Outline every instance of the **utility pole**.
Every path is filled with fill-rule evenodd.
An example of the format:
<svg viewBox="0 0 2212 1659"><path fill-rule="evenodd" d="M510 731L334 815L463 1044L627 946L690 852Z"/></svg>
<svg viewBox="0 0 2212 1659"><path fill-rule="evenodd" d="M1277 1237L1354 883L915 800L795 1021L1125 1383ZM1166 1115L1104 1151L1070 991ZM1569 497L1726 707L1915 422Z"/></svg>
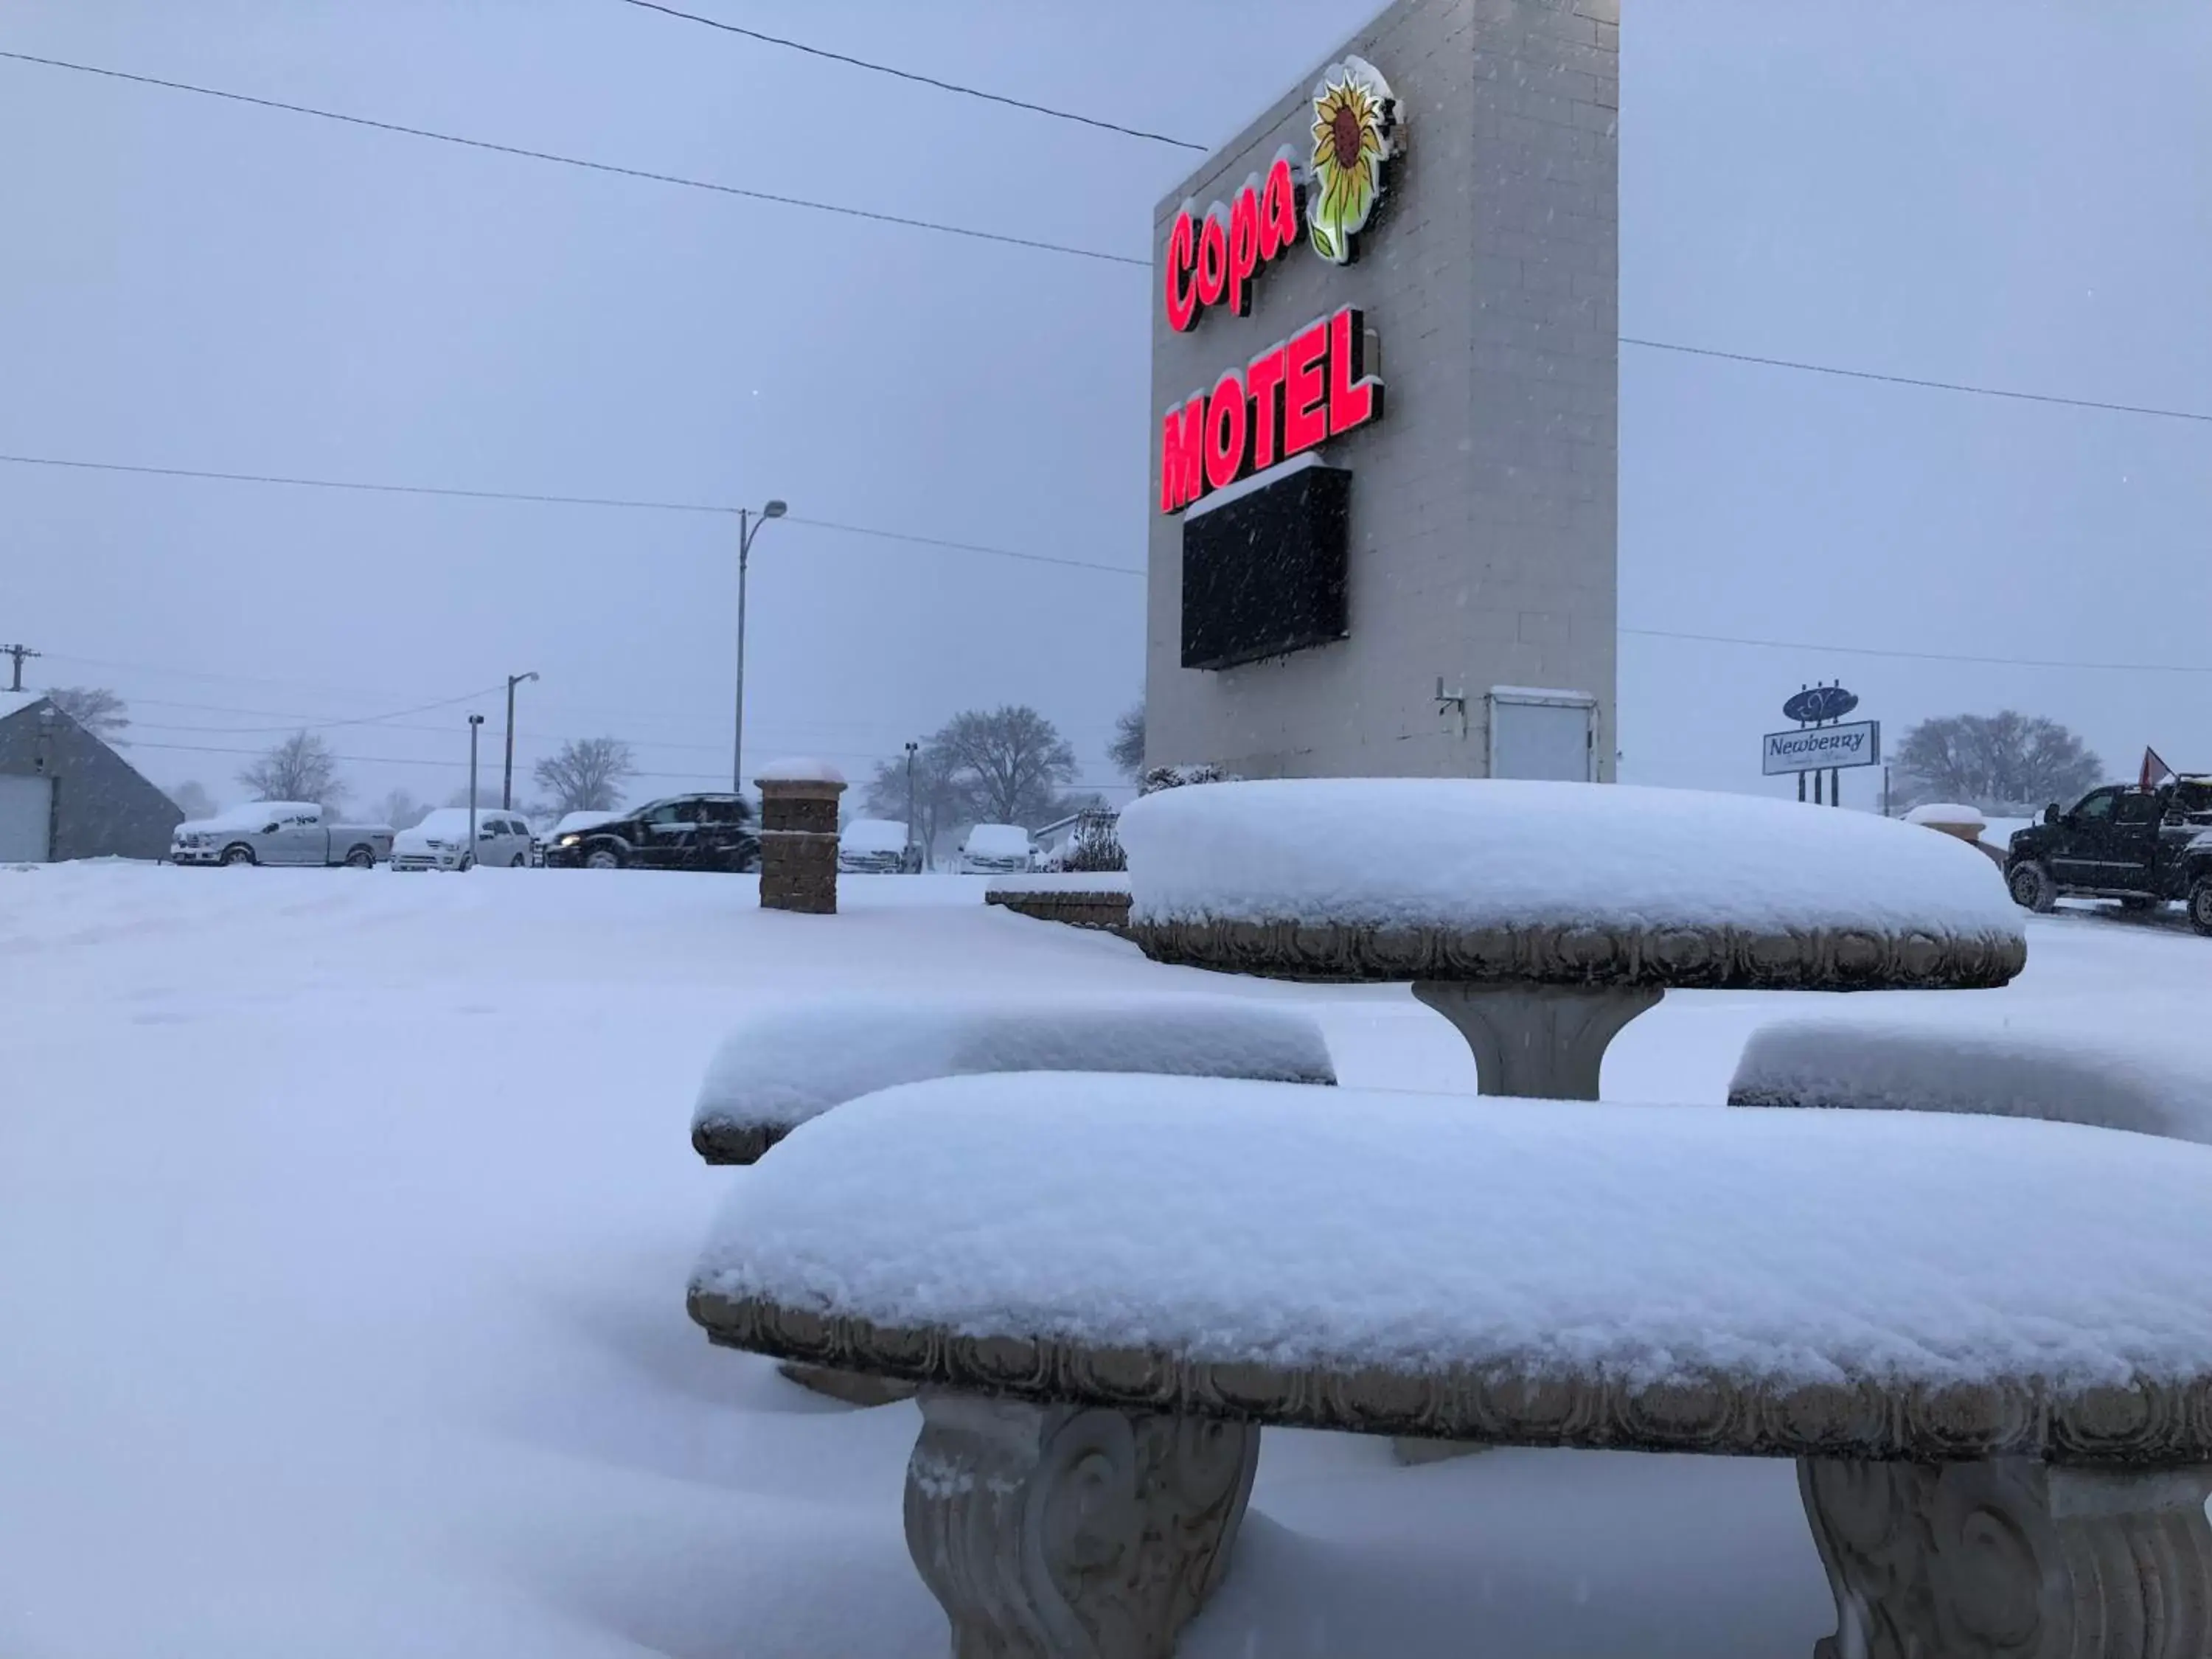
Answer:
<svg viewBox="0 0 2212 1659"><path fill-rule="evenodd" d="M40 652L21 644L0 645L0 655L9 656L12 660L11 692L20 692L23 690L22 679L23 665L26 659L34 659L43 655Z"/></svg>
<svg viewBox="0 0 2212 1659"><path fill-rule="evenodd" d="M480 714L471 714L468 716L470 739L468 841L459 867L467 870L474 866L477 839L478 735L484 718Z"/></svg>
<svg viewBox="0 0 2212 1659"><path fill-rule="evenodd" d="M750 550L754 538L766 520L784 516L788 509L785 501L773 499L765 503L756 520L750 509L740 509L740 550L738 598L736 682L732 773L732 792L742 797L744 790L743 761L744 709L746 623L746 591Z"/></svg>
<svg viewBox="0 0 2212 1659"><path fill-rule="evenodd" d="M915 818L915 764L919 744L911 739L905 744L907 779L907 842L909 849L917 848Z"/></svg>
<svg viewBox="0 0 2212 1659"><path fill-rule="evenodd" d="M514 760L515 689L519 684L536 681L540 678L536 672L507 677L507 691L505 748L502 789L502 811L513 811L512 781Z"/></svg>

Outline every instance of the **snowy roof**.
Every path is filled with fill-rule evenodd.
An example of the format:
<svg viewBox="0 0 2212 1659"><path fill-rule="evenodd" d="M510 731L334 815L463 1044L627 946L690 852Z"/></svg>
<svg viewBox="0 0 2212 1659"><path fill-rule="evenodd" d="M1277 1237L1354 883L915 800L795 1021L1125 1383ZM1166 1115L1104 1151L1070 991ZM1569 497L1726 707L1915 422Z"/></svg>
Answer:
<svg viewBox="0 0 2212 1659"><path fill-rule="evenodd" d="M1152 793L1125 810L1120 822L1138 922L1293 922L1371 928L1466 931L1549 926L1642 933L1667 928L1732 928L1770 935L1825 929L1944 933L1993 939L2024 950L2021 915L1989 860L1957 841L1877 816L1766 798L1617 785L1468 780L1328 779L1232 782Z"/></svg>
<svg viewBox="0 0 2212 1659"><path fill-rule="evenodd" d="M1045 1338L1204 1359L1433 1373L1460 1366L1650 1384L1712 1377L1762 1388L1873 1382L1936 1387L2024 1378L2056 1389L2212 1376L2212 1150L2069 1125L1975 1117L1455 1098L1191 1079L1057 1075L939 1079L859 1099L800 1128L731 1192L696 1269L697 1291L913 1330Z"/></svg>
<svg viewBox="0 0 2212 1659"><path fill-rule="evenodd" d="M826 761L807 758L787 758L772 763L757 771L755 781L758 783L781 782L813 782L842 785L847 781L841 770Z"/></svg>
<svg viewBox="0 0 2212 1659"><path fill-rule="evenodd" d="M1907 823L1922 825L1982 826L1988 823L1987 816L1973 806L1954 803L1930 803L1913 808L1904 816Z"/></svg>
<svg viewBox="0 0 2212 1659"><path fill-rule="evenodd" d="M765 1141L845 1102L897 1085L943 1077L1008 1072L1136 1072L1327 1084L1335 1079L1326 1040L1310 1015L1247 1000L1154 996L988 1003L844 998L821 1005L769 1009L750 1018L729 1033L708 1068L694 1115L695 1139L765 1129Z"/></svg>
<svg viewBox="0 0 2212 1659"><path fill-rule="evenodd" d="M978 823L969 828L963 840L963 846L969 851L986 854L1026 854L1031 844L1030 833L1020 826L994 823Z"/></svg>
<svg viewBox="0 0 2212 1659"><path fill-rule="evenodd" d="M1729 1089L1730 1102L1743 1105L1884 1109L2021 1117L2092 1125L2212 1145L2212 1079L2200 1057L2166 1049L2155 1038L2131 1033L2124 1043L2096 1031L1887 1022L1807 1018L1778 1022L1755 1030L1741 1059Z"/></svg>
<svg viewBox="0 0 2212 1659"><path fill-rule="evenodd" d="M47 693L32 691L28 692L0 692L0 720L3 720L48 700Z"/></svg>

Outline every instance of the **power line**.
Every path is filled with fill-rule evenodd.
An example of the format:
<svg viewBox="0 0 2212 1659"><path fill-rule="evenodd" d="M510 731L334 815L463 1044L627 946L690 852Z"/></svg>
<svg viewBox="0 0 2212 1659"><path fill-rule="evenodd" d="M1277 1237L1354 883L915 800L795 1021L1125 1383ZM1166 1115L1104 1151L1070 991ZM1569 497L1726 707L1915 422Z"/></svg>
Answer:
<svg viewBox="0 0 2212 1659"><path fill-rule="evenodd" d="M1842 368L1625 336L1617 337L1624 345L1818 374L1997 398L2212 424L2212 413L2129 404Z"/></svg>
<svg viewBox="0 0 2212 1659"><path fill-rule="evenodd" d="M0 50L3 59L194 94L516 157L992 243L1149 270L1152 260L760 191L471 137L191 83L23 52ZM1816 374L1994 398L2212 424L2212 413L2135 404L1865 370L1622 335L1617 340L1626 346ZM1042 106L1033 106L851 58L856 65L1072 119L1088 120ZM701 17L691 20L802 51L817 50ZM535 499L582 505L631 506L643 503L578 501L572 498L508 496L486 492L492 499ZM652 503L660 510L733 511ZM1185 142L1137 131L1137 135L1183 146ZM655 4L647 8L688 18L693 15ZM477 492L422 492L465 495Z"/></svg>
<svg viewBox="0 0 2212 1659"><path fill-rule="evenodd" d="M755 190L453 134L204 86L11 51L0 51L0 58L308 116L350 125L607 174L645 180L812 211L1116 264L1149 268L1151 261L1053 242Z"/></svg>
<svg viewBox="0 0 2212 1659"><path fill-rule="evenodd" d="M1019 110L1202 154L1208 147L1169 136L1012 97L844 54L683 10L651 0L624 0L629 4L754 40L878 74Z"/></svg>
<svg viewBox="0 0 2212 1659"><path fill-rule="evenodd" d="M231 482L383 493L733 515L738 508L704 504L591 497L574 497L140 466L111 463L0 454L0 462ZM1914 660L1947 661L2010 666L2197 673L2212 672L2212 665L2120 663L1911 651L1623 627L1620 634L1691 641ZM842 523L793 517L787 522L838 532L938 549L1138 577L1146 574L1143 569ZM135 666L67 656L62 659L97 666Z"/></svg>
<svg viewBox="0 0 2212 1659"><path fill-rule="evenodd" d="M1685 641L1785 650L1811 653L1843 654L1889 659L2007 666L2092 671L2193 674L2212 673L2212 664L2180 664L2130 661L2122 662L2030 658L1868 647L1668 630L1620 627L1619 634Z"/></svg>
<svg viewBox="0 0 2212 1659"><path fill-rule="evenodd" d="M1140 568L1016 550L988 545L921 536L790 515L787 522L829 531L950 550L963 551L1031 562L1137 576L1146 574Z"/></svg>
<svg viewBox="0 0 2212 1659"><path fill-rule="evenodd" d="M735 516L738 507L651 500L595 497L428 486L178 468L38 456L0 454L0 463L211 481L361 492L526 503Z"/></svg>
<svg viewBox="0 0 2212 1659"><path fill-rule="evenodd" d="M501 685L493 685L468 693L398 710L387 715L341 718L327 720L307 718L270 727L168 727L151 725L144 729L198 732L210 734L265 735L323 731L354 726L380 726L395 729L442 731L447 728L425 726L404 727L398 723L405 716L448 708L501 691ZM148 703L159 706L159 700L149 700Z"/></svg>
<svg viewBox="0 0 2212 1659"><path fill-rule="evenodd" d="M1 464L294 488L557 506L734 516L742 509L735 506L644 499L566 495L179 468L15 454L0 454ZM1145 574L1135 568L1039 554L790 514L785 522L854 536L1033 562L1131 575Z"/></svg>

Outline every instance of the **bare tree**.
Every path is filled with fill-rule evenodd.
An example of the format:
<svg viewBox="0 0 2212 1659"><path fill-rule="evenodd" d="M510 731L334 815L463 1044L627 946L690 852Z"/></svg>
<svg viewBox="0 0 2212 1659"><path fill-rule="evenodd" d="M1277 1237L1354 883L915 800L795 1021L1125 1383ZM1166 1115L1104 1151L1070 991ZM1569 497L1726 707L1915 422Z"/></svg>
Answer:
<svg viewBox="0 0 2212 1659"><path fill-rule="evenodd" d="M1031 829L1052 820L1077 769L1074 751L1051 721L1028 706L1004 706L994 711L969 711L957 715L931 739L927 747L963 801L971 821L1020 824Z"/></svg>
<svg viewBox="0 0 2212 1659"><path fill-rule="evenodd" d="M218 809L214 799L205 788L196 781L185 781L167 791L168 798L185 815L187 820L197 820L212 817Z"/></svg>
<svg viewBox="0 0 2212 1659"><path fill-rule="evenodd" d="M943 769L941 756L933 747L925 747L915 756L912 823L908 833L932 858L939 835L952 828L962 813L962 797ZM867 814L902 823L908 822L908 767L904 756L878 763L863 791L863 805Z"/></svg>
<svg viewBox="0 0 2212 1659"><path fill-rule="evenodd" d="M1893 760L1897 799L1905 806L1944 800L1967 805L1994 816L2030 816L2051 800L2069 805L2104 777L2103 764L2078 736L2056 721L2007 709L1991 716L1964 714L1923 720L1906 733Z"/></svg>
<svg viewBox="0 0 2212 1659"><path fill-rule="evenodd" d="M1109 762L1132 783L1141 781L1145 769L1146 720L1146 703L1141 697L1137 703L1116 718L1115 735L1107 750Z"/></svg>
<svg viewBox="0 0 2212 1659"><path fill-rule="evenodd" d="M556 754L538 763L533 771L537 782L550 797L546 811L557 816L577 811L615 810L621 803L624 785L637 775L631 745L620 738L603 737L566 741Z"/></svg>
<svg viewBox="0 0 2212 1659"><path fill-rule="evenodd" d="M237 781L252 792L253 799L314 803L335 809L349 793L337 776L337 761L321 736L304 730L278 744L237 775Z"/></svg>
<svg viewBox="0 0 2212 1659"><path fill-rule="evenodd" d="M397 830L410 829L420 823L429 809L404 787L395 787L386 793L377 809L378 820Z"/></svg>
<svg viewBox="0 0 2212 1659"><path fill-rule="evenodd" d="M121 744L120 733L131 724L125 702L117 693L105 687L62 687L47 689L42 695L94 735L110 744Z"/></svg>

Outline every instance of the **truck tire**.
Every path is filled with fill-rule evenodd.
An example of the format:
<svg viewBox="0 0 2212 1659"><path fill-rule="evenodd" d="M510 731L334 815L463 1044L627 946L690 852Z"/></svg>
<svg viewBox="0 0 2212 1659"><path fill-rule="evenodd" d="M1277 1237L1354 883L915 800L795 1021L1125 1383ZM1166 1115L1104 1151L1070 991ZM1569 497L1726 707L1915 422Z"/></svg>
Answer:
<svg viewBox="0 0 2212 1659"><path fill-rule="evenodd" d="M524 868L528 867L529 860L527 854L518 854L511 860L510 868Z"/></svg>
<svg viewBox="0 0 2212 1659"><path fill-rule="evenodd" d="M594 870L617 870L623 867L623 860L619 852L611 848L601 846L588 849L581 861L583 867Z"/></svg>
<svg viewBox="0 0 2212 1659"><path fill-rule="evenodd" d="M2186 901L2187 915L2192 928L2201 935L2212 936L2212 873L2197 877L2191 886Z"/></svg>
<svg viewBox="0 0 2212 1659"><path fill-rule="evenodd" d="M243 843L236 843L225 848L221 854L220 862L224 866L254 865L258 861L252 847Z"/></svg>
<svg viewBox="0 0 2212 1659"><path fill-rule="evenodd" d="M2039 914L2047 914L2054 908L2057 896L2056 885L2045 867L2041 863L2030 861L2015 866L2008 877L2008 886L2014 901L2021 907Z"/></svg>
<svg viewBox="0 0 2212 1659"><path fill-rule="evenodd" d="M476 866L477 860L472 854L465 853L459 861L458 869L464 872L471 871Z"/></svg>
<svg viewBox="0 0 2212 1659"><path fill-rule="evenodd" d="M366 870L374 868L375 862L374 849L365 846L356 846L349 850L343 861L346 867Z"/></svg>

